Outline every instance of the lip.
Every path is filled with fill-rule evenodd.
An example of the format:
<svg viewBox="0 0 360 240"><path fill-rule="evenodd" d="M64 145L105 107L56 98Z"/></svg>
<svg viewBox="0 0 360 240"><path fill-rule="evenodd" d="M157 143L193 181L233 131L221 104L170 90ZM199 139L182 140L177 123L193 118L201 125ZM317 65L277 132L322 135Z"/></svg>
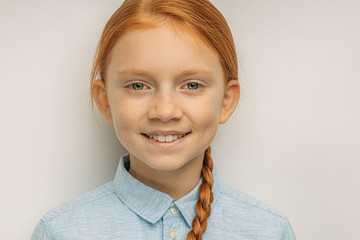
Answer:
<svg viewBox="0 0 360 240"><path fill-rule="evenodd" d="M182 143L187 139L191 132L187 132L185 136L174 141L170 142L159 142L153 139L149 138L143 133L141 134L145 139L147 142L153 146L164 149L171 148L178 146ZM177 133L173 133L174 135L183 134L179 132ZM163 135L161 134L150 134L150 133L147 135ZM167 132L167 135L173 135L168 133L170 132ZM166 135L165 133L164 135Z"/></svg>
<svg viewBox="0 0 360 240"><path fill-rule="evenodd" d="M143 133L143 134L150 135L181 135L190 133L190 130L189 132L185 131L176 131L172 130L170 131L155 131Z"/></svg>

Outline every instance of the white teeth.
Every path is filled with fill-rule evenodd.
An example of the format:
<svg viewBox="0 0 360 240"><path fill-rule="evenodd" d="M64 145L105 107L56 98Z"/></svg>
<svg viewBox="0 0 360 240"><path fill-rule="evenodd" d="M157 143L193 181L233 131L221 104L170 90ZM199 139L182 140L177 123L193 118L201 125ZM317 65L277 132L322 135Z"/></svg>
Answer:
<svg viewBox="0 0 360 240"><path fill-rule="evenodd" d="M147 135L148 137L153 139L159 142L171 142L176 140L185 136L187 134L182 134L184 135Z"/></svg>
<svg viewBox="0 0 360 240"><path fill-rule="evenodd" d="M167 135L165 138L166 142L170 142L174 140L174 137L171 135Z"/></svg>
<svg viewBox="0 0 360 240"><path fill-rule="evenodd" d="M157 141L161 142L165 142L166 138L165 140L165 136L160 136L162 135L158 136L158 140Z"/></svg>

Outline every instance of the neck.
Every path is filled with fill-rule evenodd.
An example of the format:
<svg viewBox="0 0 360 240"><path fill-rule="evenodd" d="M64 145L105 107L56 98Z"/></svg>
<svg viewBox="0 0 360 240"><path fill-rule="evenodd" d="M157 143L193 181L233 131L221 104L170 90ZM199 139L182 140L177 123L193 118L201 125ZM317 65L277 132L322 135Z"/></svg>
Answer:
<svg viewBox="0 0 360 240"><path fill-rule="evenodd" d="M159 170L152 168L142 161L130 154L130 168L129 173L138 180L144 184L159 191L166 193L172 197L175 200L179 199L184 196L188 193L196 186L199 181L201 177L201 171L203 163L204 154L202 154L198 157L190 161L180 168L173 170Z"/></svg>

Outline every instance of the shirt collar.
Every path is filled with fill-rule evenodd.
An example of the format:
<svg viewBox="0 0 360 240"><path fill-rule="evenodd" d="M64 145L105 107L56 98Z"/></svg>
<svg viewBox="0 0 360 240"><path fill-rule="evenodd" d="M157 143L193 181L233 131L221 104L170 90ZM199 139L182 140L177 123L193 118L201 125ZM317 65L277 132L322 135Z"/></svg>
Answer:
<svg viewBox="0 0 360 240"><path fill-rule="evenodd" d="M129 154L128 152L121 157L114 181L114 188L115 192L122 202L130 208L134 212L141 217L151 223L155 223L161 219L166 212L172 205L176 205L184 217L188 225L191 227L193 219L196 215L196 203L199 198L199 189L201 182L201 178L200 180L194 189L193 189L187 194L181 198L175 201L172 197L167 194L147 186L132 176L126 169L124 164L130 161ZM214 183L213 190L214 198L214 202L212 205L213 208L220 192L216 171L213 169Z"/></svg>

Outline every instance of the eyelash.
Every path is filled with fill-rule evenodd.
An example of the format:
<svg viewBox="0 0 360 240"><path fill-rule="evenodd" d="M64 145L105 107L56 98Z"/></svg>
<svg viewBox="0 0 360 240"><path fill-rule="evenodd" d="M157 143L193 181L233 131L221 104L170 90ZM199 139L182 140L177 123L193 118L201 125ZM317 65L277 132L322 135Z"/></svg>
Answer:
<svg viewBox="0 0 360 240"><path fill-rule="evenodd" d="M196 90L203 87L204 86L197 82L189 82L184 85L187 86L189 85L187 84L195 84L193 83L197 84L197 86L195 89L191 89L187 88L190 90ZM134 89L134 87L133 86L137 84L141 84L143 87L146 87L146 85L142 83L133 83L127 86L131 88L131 90L137 91L141 90L145 90L143 88L138 90Z"/></svg>

